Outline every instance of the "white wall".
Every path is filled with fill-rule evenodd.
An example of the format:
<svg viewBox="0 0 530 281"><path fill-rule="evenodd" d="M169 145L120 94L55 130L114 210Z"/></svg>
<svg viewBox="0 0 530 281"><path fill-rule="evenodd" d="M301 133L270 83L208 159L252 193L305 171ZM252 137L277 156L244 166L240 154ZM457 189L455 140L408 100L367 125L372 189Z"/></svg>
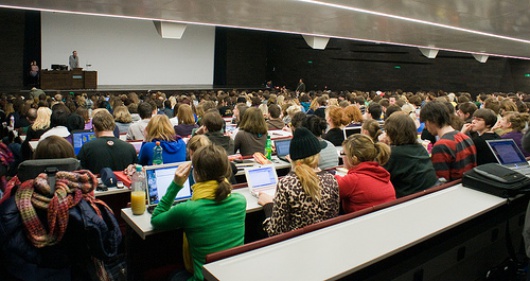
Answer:
<svg viewBox="0 0 530 281"><path fill-rule="evenodd" d="M86 69L86 63L93 66L89 69L98 71L98 85L213 85L215 31L214 27L188 25L181 39L164 39L160 37L152 21L53 13L41 12L42 41L42 69L51 68L51 64L61 64L68 65L68 58L75 49L80 59L80 66Z"/></svg>

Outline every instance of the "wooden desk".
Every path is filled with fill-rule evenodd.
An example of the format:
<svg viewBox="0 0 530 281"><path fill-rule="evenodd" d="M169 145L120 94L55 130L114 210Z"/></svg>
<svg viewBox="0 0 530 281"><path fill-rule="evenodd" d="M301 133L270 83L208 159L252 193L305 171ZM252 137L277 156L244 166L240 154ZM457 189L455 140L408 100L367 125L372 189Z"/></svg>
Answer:
<svg viewBox="0 0 530 281"><path fill-rule="evenodd" d="M50 71L46 70L42 70L40 74L40 80L41 88L45 90L52 89L58 90L71 89L97 89L97 71L86 71L75 69L70 71L66 70L54 70Z"/></svg>
<svg viewBox="0 0 530 281"><path fill-rule="evenodd" d="M449 188L336 225L312 232L266 247L205 265L203 270L206 280L248 280L250 275L252 280L317 280L338 279L367 266L446 231L505 204L508 200L462 187L460 184Z"/></svg>

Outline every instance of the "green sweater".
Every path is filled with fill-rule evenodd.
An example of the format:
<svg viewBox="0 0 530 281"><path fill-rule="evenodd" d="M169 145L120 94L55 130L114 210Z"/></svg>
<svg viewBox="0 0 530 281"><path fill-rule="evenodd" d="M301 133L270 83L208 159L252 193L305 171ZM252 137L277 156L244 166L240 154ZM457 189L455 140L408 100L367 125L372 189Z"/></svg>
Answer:
<svg viewBox="0 0 530 281"><path fill-rule="evenodd" d="M203 280L202 267L205 262L205 255L244 244L246 205L246 200L243 195L236 193L232 193L229 197L217 204L214 200L206 199L201 199L194 201L189 200L178 204L172 207L173 202L176 195L182 187L172 182L167 191L153 212L151 222L155 229L168 229L183 228L187 235L190 251L193 259L194 273L192 280Z"/></svg>

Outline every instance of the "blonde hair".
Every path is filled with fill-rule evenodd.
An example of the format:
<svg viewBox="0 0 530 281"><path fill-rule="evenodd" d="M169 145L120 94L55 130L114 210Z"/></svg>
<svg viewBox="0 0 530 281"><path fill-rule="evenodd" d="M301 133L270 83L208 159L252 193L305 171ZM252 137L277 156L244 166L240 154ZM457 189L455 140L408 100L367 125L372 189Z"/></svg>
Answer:
<svg viewBox="0 0 530 281"><path fill-rule="evenodd" d="M375 161L382 165L386 164L388 162L390 155L390 150L389 146L385 144L380 142L376 143L368 136L360 134L354 134L347 138L343 143L344 152L348 158L354 162L360 162ZM353 161L355 157L358 161Z"/></svg>
<svg viewBox="0 0 530 281"><path fill-rule="evenodd" d="M151 118L146 128L146 141L149 142L153 141L155 139L170 141L175 139L175 132L169 119L165 114L160 115L156 115Z"/></svg>
<svg viewBox="0 0 530 281"><path fill-rule="evenodd" d="M50 108L46 107L39 107L37 111L37 115L36 119L33 124L32 127L33 130L39 130L46 129L50 127L52 110Z"/></svg>
<svg viewBox="0 0 530 281"><path fill-rule="evenodd" d="M188 141L187 146L188 151L194 152L201 147L211 144L211 142L207 136L203 135L195 135Z"/></svg>
<svg viewBox="0 0 530 281"><path fill-rule="evenodd" d="M293 171L298 178L303 189L305 193L311 197L313 201L319 201L321 196L320 189L320 180L318 176L314 170L318 165L319 159L319 153L302 159L294 160L292 163Z"/></svg>

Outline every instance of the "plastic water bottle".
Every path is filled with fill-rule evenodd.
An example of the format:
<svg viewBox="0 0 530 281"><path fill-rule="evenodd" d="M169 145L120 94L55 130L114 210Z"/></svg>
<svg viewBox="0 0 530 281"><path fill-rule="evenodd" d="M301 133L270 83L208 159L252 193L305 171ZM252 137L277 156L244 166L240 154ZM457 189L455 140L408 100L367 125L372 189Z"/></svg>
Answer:
<svg viewBox="0 0 530 281"><path fill-rule="evenodd" d="M142 166L136 165L136 170L131 179L131 210L134 215L141 215L145 212L146 208L146 197L145 176L142 170Z"/></svg>
<svg viewBox="0 0 530 281"><path fill-rule="evenodd" d="M268 135L265 147L265 155L268 160L271 160L272 154L272 145L270 137L270 135Z"/></svg>
<svg viewBox="0 0 530 281"><path fill-rule="evenodd" d="M163 164L163 149L160 145L160 141L158 141L157 140L156 145L153 150L154 150L153 155L153 159L152 164L155 165L159 165Z"/></svg>

